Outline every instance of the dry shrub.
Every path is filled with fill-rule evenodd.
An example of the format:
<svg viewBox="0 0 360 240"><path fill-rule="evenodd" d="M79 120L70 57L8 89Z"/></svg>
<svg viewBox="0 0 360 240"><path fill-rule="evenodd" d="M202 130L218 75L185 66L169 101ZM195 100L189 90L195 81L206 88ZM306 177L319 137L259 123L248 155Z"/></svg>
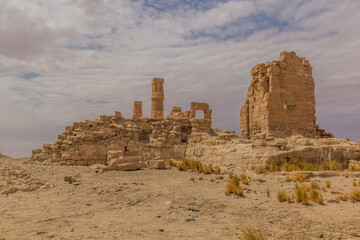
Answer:
<svg viewBox="0 0 360 240"><path fill-rule="evenodd" d="M245 174L241 174L240 177L242 183L246 185L250 184L249 183L249 179Z"/></svg>
<svg viewBox="0 0 360 240"><path fill-rule="evenodd" d="M279 202L281 202L286 201L287 195L285 192L286 191L278 191L277 198Z"/></svg>
<svg viewBox="0 0 360 240"><path fill-rule="evenodd" d="M216 166L214 170L214 173L218 175L219 174L221 174L221 170L219 166Z"/></svg>
<svg viewBox="0 0 360 240"><path fill-rule="evenodd" d="M269 171L272 172L277 172L278 171L278 167L274 160L272 160L269 166Z"/></svg>
<svg viewBox="0 0 360 240"><path fill-rule="evenodd" d="M266 189L266 193L267 197L270 197L270 189Z"/></svg>
<svg viewBox="0 0 360 240"><path fill-rule="evenodd" d="M210 165L205 165L203 171L204 174L210 174L214 172L214 168L213 170L211 163Z"/></svg>
<svg viewBox="0 0 360 240"><path fill-rule="evenodd" d="M302 173L296 173L294 177L295 182L296 181L300 181L301 182L305 181L310 177L306 174Z"/></svg>
<svg viewBox="0 0 360 240"><path fill-rule="evenodd" d="M255 180L258 180L256 181L263 183L261 182L266 182L266 180L260 178Z"/></svg>
<svg viewBox="0 0 360 240"><path fill-rule="evenodd" d="M326 187L329 188L331 187L331 183L330 180L327 180L326 183Z"/></svg>
<svg viewBox="0 0 360 240"><path fill-rule="evenodd" d="M325 162L319 166L319 170L322 171L330 171L330 164L326 162Z"/></svg>
<svg viewBox="0 0 360 240"><path fill-rule="evenodd" d="M359 185L357 183L355 179L353 182L353 186L355 186L355 187Z"/></svg>
<svg viewBox="0 0 360 240"><path fill-rule="evenodd" d="M263 167L258 168L256 170L256 174L265 174L266 172L265 168Z"/></svg>
<svg viewBox="0 0 360 240"><path fill-rule="evenodd" d="M360 191L359 189L355 189L353 190L349 193L344 195L344 199L345 198L349 200L359 201L360 203Z"/></svg>
<svg viewBox="0 0 360 240"><path fill-rule="evenodd" d="M177 165L176 166L179 171L185 171L188 169L184 169L182 163L177 163Z"/></svg>
<svg viewBox="0 0 360 240"><path fill-rule="evenodd" d="M334 161L331 161L330 166L330 170L333 171L338 171L340 169L340 165L336 160L332 160Z"/></svg>
<svg viewBox="0 0 360 240"><path fill-rule="evenodd" d="M263 240L265 239L262 232L258 229L252 229L245 227L242 230L242 234L239 239L242 240Z"/></svg>
<svg viewBox="0 0 360 240"><path fill-rule="evenodd" d="M166 163L167 165L171 167L176 166L176 163L172 161L172 159L171 158L167 158Z"/></svg>
<svg viewBox="0 0 360 240"><path fill-rule="evenodd" d="M313 188L310 192L310 198L311 200L320 204L323 204L323 197L321 193L321 192L318 191L314 189Z"/></svg>
<svg viewBox="0 0 360 240"><path fill-rule="evenodd" d="M295 198L298 203L302 203L303 205L307 205L308 203L309 198L308 194L309 188L304 185L300 186L297 183L295 186Z"/></svg>
<svg viewBox="0 0 360 240"><path fill-rule="evenodd" d="M219 167L217 167L214 169L211 164L209 165L204 165L199 161L194 160L186 158L183 158L181 162L176 164L175 162L170 159L167 160L167 164L170 166L176 166L179 171L184 171L191 170L191 171L200 173L209 174L215 173L216 174L221 174L221 171Z"/></svg>
<svg viewBox="0 0 360 240"><path fill-rule="evenodd" d="M311 189L320 189L320 188L319 184L314 181L311 181Z"/></svg>
<svg viewBox="0 0 360 240"><path fill-rule="evenodd" d="M229 182L226 187L225 192L226 195L228 196L232 194L234 194L238 196L243 196L243 190L240 186L240 179L231 172L230 171L229 178Z"/></svg>
<svg viewBox="0 0 360 240"><path fill-rule="evenodd" d="M285 180L285 182L289 182L293 180L292 179L289 175L286 175Z"/></svg>
<svg viewBox="0 0 360 240"><path fill-rule="evenodd" d="M217 176L219 177L215 177L215 179L224 179L224 177L222 176Z"/></svg>

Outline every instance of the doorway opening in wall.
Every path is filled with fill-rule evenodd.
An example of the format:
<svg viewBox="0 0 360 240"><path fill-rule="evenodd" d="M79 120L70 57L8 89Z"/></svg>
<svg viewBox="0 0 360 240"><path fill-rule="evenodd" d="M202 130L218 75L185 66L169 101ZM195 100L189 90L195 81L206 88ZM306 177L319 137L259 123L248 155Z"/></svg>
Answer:
<svg viewBox="0 0 360 240"><path fill-rule="evenodd" d="M196 110L195 113L195 118L198 119L204 119L204 111L202 110Z"/></svg>

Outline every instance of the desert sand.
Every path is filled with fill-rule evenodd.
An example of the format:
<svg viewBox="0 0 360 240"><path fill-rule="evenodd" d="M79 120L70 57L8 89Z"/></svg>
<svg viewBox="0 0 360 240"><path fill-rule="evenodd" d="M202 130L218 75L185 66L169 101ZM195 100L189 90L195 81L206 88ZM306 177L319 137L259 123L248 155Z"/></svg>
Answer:
<svg viewBox="0 0 360 240"><path fill-rule="evenodd" d="M239 239L244 227L260 229L266 239L317 239L322 235L324 239L360 239L360 209L359 202L341 200L339 204L326 202L354 189L353 180L360 181L360 172L320 172L308 173L311 180L316 182L322 187L328 179L331 183L331 187L322 193L324 197L324 206L310 201L308 206L295 202L290 203L277 201L277 191L284 190L290 194L294 191L294 182L283 182L286 173L277 173L257 174L253 171L242 171L234 167L222 167L222 172L233 170L237 174L243 173L252 179L248 185L240 184L245 189L244 197L226 196L224 192L228 179L228 174L223 173L219 175L180 171L175 168L162 170L110 171L102 173L85 166L64 166L33 164L23 164L25 159L15 159L3 157L0 160L0 185L16 184L17 180L7 181L3 173L5 167L18 167L26 171L32 178L47 183L46 187L32 191L10 193L0 195L0 239L172 239ZM74 181L70 183L63 180L65 176L72 176ZM270 198L266 194L266 189L270 189Z"/></svg>

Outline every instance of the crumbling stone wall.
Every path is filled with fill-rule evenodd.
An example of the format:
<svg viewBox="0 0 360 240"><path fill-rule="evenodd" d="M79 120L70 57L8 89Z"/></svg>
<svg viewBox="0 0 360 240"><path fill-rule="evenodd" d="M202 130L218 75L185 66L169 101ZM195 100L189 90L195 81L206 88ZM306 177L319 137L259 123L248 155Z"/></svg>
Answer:
<svg viewBox="0 0 360 240"><path fill-rule="evenodd" d="M209 104L205 103L193 102L191 102L190 106L190 110L185 112L185 115L191 119L194 118L196 118L196 110L199 110L204 112L204 119L207 119L211 121L211 117L212 111L213 110L209 109Z"/></svg>
<svg viewBox="0 0 360 240"><path fill-rule="evenodd" d="M267 136L278 137L286 137L296 134L300 134L306 137L332 137L332 134L327 133L316 125L315 108L315 96L314 92L315 86L314 80L312 76L312 67L305 58L296 56L295 52L281 52L279 60L268 63L259 64L254 67L251 72L253 79L248 89L247 99L240 112L240 122L241 134L244 138L251 139L263 139Z"/></svg>
<svg viewBox="0 0 360 240"><path fill-rule="evenodd" d="M143 162L154 159L171 157L177 159L181 159L185 154L188 139L190 134L200 132L209 133L211 130L211 122L206 119L189 119L185 117L172 118L168 117L164 119L138 118L126 119L122 117L120 112L116 112L115 116L100 116L100 119L92 121L76 122L71 126L64 127L66 131L59 135L54 144L44 144L42 149L33 149L31 162L48 162L71 165L81 165L108 164L111 159L111 152L116 152L121 153L124 159L128 156L138 157ZM174 109L179 113L178 109Z"/></svg>

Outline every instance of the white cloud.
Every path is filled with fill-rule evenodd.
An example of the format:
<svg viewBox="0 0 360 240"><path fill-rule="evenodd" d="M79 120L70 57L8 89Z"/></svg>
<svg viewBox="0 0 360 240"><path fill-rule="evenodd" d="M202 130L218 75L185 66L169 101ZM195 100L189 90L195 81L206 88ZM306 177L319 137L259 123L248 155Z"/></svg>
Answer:
<svg viewBox="0 0 360 240"><path fill-rule="evenodd" d="M43 1L13 0L0 3L0 95L2 99L0 103L0 151L16 156L29 155L31 148L40 147L43 142L53 142L64 126L74 121L97 118L101 114L111 114L118 109L126 116L130 116L134 99L144 101L143 110L145 115L149 115L150 103L150 83L153 76L165 77L165 110L169 112L172 105L188 108L190 101L208 102L213 110L214 128L239 130L239 111L246 98L247 88L251 80L250 69L258 63L276 60L282 50L294 51L310 60L316 82L317 114L320 125L342 137L360 138L360 129L358 125L360 107L359 86L360 70L358 66L360 47L360 30L355 26L359 19L360 2L354 1L287 1L283 0L231 1L223 2L211 1L203 2L196 8L178 1L153 1L154 7L147 0L131 1L87 1L83 0ZM26 72L37 72L39 77L28 80L17 77Z"/></svg>

